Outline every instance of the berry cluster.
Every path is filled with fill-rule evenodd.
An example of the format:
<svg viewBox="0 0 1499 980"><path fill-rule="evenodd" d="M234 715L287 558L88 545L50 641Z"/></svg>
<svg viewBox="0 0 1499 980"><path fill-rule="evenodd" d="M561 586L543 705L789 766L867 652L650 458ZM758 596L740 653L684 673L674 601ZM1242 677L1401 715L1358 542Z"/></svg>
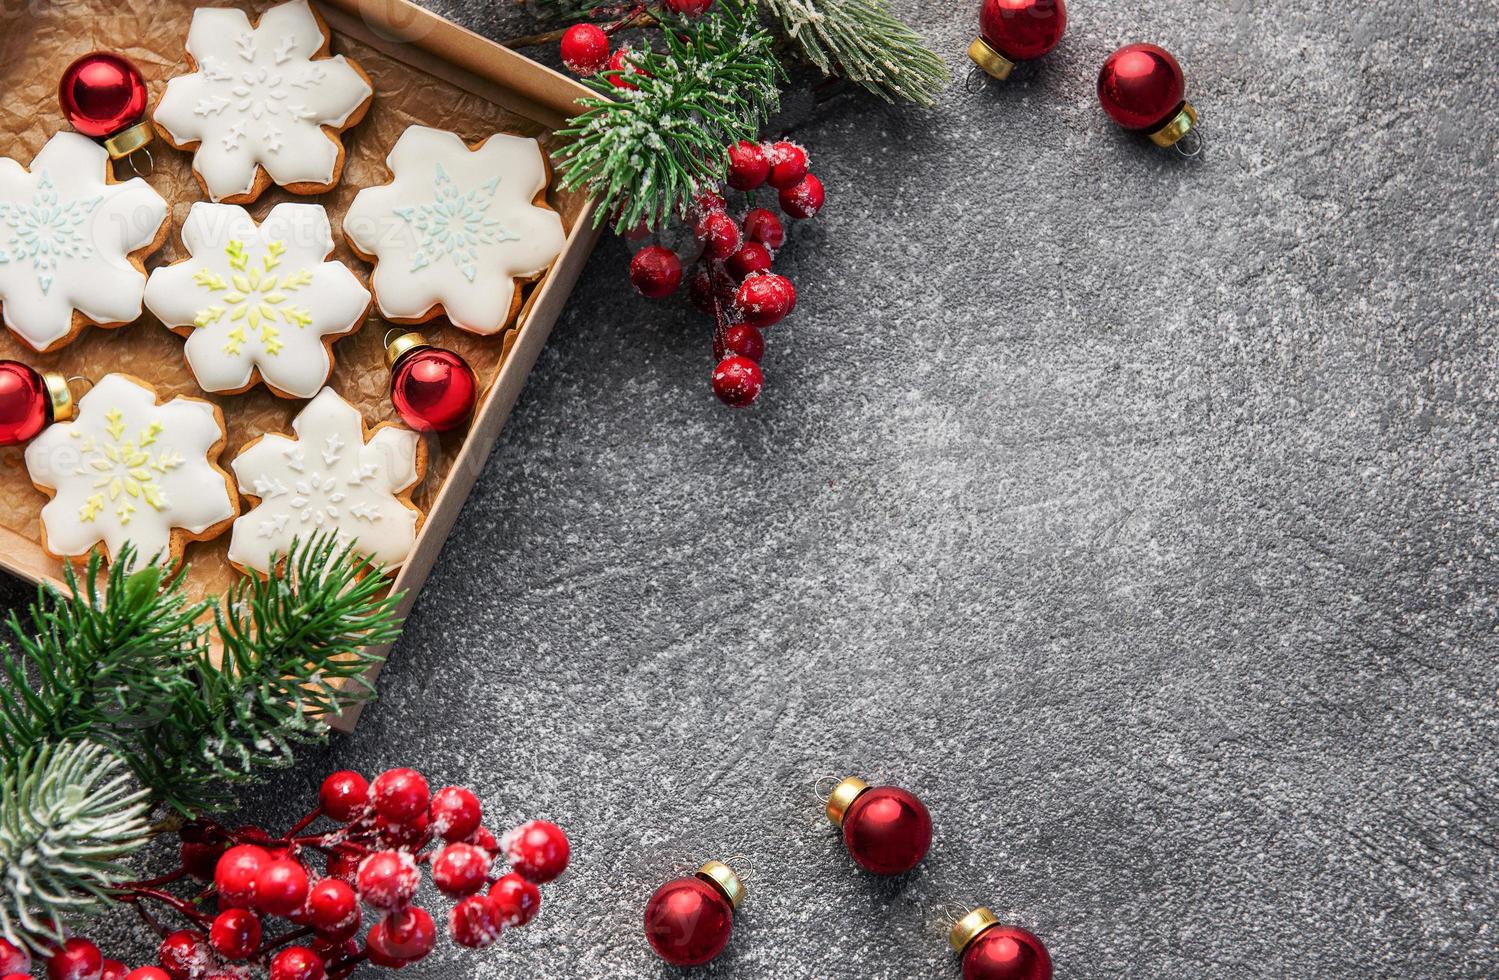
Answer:
<svg viewBox="0 0 1499 980"><path fill-rule="evenodd" d="M504 929L524 926L538 913L541 897L537 885L557 878L568 865L570 844L558 826L540 820L521 824L500 839L482 825L482 805L470 790L452 785L431 793L425 777L410 768L384 772L371 783L354 771L335 772L322 783L319 804L281 838L252 825L231 830L206 820L189 823L180 830L180 867L169 875L125 886L122 895L162 937L157 964L130 969L118 961L104 959L97 945L81 937L69 938L46 959L47 980L245 980L259 976L274 980L342 980L362 962L397 969L424 958L435 946L438 930L431 913L414 903L426 867L438 892L457 901L447 913L447 932L459 946L476 949L494 944ZM29 980L30 959L24 951L0 939L0 980ZM152 903L168 907L190 921L191 927L169 932L146 907ZM193 877L212 886L190 900L171 893L165 886ZM305 832L323 817L338 823L337 829L316 833ZM267 935L275 919L286 919L290 927L274 938ZM510 872L496 875L493 867L503 857ZM362 942L357 938L367 914L372 921Z"/></svg>
<svg viewBox="0 0 1499 980"><path fill-rule="evenodd" d="M603 27L593 23L580 23L567 28L560 40L560 53L563 63L568 70L580 76L589 77L609 68L605 77L610 84L620 89L637 89L627 78L632 73L643 73L641 68L630 59L627 45L611 52L610 36L621 29L640 25L653 6L666 9L679 16L693 18L706 13L712 6L713 0L666 0L656 4L641 2L624 9L622 16ZM600 8L597 12L602 13L606 8Z"/></svg>
<svg viewBox="0 0 1499 980"><path fill-rule="evenodd" d="M796 308L796 290L790 279L771 271L775 256L787 238L780 216L755 204L755 193L766 185L775 190L782 213L797 220L812 219L824 205L824 184L810 171L806 149L788 140L762 144L742 140L728 148L727 187L745 194L744 210L732 214L723 193L711 190L697 195L693 229L699 252L688 290L691 304L714 319L714 368L711 379L715 395L728 406L745 407L755 402L764 387L760 364L764 351L763 330L781 321ZM652 244L637 251L630 265L630 281L642 295L656 300L673 294L684 278L682 258L667 246Z"/></svg>

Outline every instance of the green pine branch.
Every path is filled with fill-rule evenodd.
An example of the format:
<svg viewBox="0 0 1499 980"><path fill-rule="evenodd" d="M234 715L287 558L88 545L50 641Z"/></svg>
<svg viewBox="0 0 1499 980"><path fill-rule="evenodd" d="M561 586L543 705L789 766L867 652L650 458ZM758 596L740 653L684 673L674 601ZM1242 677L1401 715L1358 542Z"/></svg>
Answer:
<svg viewBox="0 0 1499 980"><path fill-rule="evenodd" d="M689 20L663 17L665 52L639 51L630 57L643 74L628 75L638 90L617 89L601 76L587 82L602 95L579 101L585 110L558 133L569 140L556 154L563 188L586 188L599 203L598 221L609 219L621 232L643 222L654 229L676 216L685 216L695 194L703 187L719 185L727 170L726 146L741 139L757 139L759 127L778 104L778 84L784 75L772 52L772 37L758 25L753 10L740 0L721 0L708 15Z"/></svg>
<svg viewBox="0 0 1499 980"><path fill-rule="evenodd" d="M799 49L804 58L825 74L842 76L887 101L903 100L931 108L937 96L952 80L944 59L929 49L914 30L890 14L883 0L757 0L777 23L782 34Z"/></svg>
<svg viewBox="0 0 1499 980"><path fill-rule="evenodd" d="M64 742L31 749L0 768L0 934L10 943L41 954L46 943L63 939L62 924L99 910L109 899L111 889L130 877L119 860L143 846L149 838L147 790L132 787L132 781L122 762L102 746L86 742Z"/></svg>

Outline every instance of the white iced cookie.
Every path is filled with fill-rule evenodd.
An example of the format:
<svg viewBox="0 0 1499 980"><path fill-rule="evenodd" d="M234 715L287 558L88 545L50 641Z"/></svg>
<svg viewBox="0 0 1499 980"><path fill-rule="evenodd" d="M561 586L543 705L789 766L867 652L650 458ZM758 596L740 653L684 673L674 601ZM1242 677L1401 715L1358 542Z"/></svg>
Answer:
<svg viewBox="0 0 1499 980"><path fill-rule="evenodd" d="M159 405L153 388L124 374L109 374L79 400L76 419L47 427L26 449L25 460L32 483L53 497L41 510L44 549L57 558L79 558L101 541L112 561L127 541L133 543L139 561L164 553L178 559L187 540L206 540L223 532L240 510L227 474L216 463L226 437L219 409L204 401L179 396Z"/></svg>
<svg viewBox="0 0 1499 980"><path fill-rule="evenodd" d="M328 57L329 34L321 19L304 0L293 0L268 9L253 28L244 12L234 8L198 8L193 14L186 45L194 73L172 78L153 115L170 144L181 150L196 146L192 169L207 195L215 201L244 204L253 200L272 182L298 194L322 193L338 183L345 154L337 133L355 124L365 113L374 90L358 65L342 56Z"/></svg>
<svg viewBox="0 0 1499 980"><path fill-rule="evenodd" d="M550 266L564 246L565 235L559 214L534 203L546 189L549 173L539 145L535 139L496 134L473 151L454 133L413 125L405 130L386 159L394 178L389 184L361 189L345 215L342 228L355 251L376 265L371 281L381 315L402 323L422 322L444 313L459 327L484 336L502 331L520 303L516 280L538 276Z"/></svg>
<svg viewBox="0 0 1499 980"><path fill-rule="evenodd" d="M182 240L191 258L153 271L146 286L145 305L168 327L187 337L184 355L198 383L207 392L240 393L260 380L282 397L311 398L321 389L333 369L332 340L359 328L368 312L371 295L343 263L327 260L334 246L327 214L322 205L287 203L277 205L258 228L242 206L197 202L192 207L182 229Z"/></svg>
<svg viewBox="0 0 1499 980"><path fill-rule="evenodd" d="M139 318L145 281L142 259L165 243L167 204L145 181L138 178L114 184L108 154L102 147L82 135L66 132L55 134L35 157L29 172L13 159L0 157L0 303L5 324L35 351L51 351L73 340L86 325L119 326Z"/></svg>
<svg viewBox="0 0 1499 980"><path fill-rule="evenodd" d="M368 432L359 412L330 388L325 388L293 418L294 437L270 433L250 443L230 463L241 491L256 500L255 506L235 522L228 551L229 560L242 569L269 574L273 554L286 555L294 541L331 533L339 542L391 568L407 559L422 517L408 496L425 472L425 449L415 432L387 422Z"/></svg>

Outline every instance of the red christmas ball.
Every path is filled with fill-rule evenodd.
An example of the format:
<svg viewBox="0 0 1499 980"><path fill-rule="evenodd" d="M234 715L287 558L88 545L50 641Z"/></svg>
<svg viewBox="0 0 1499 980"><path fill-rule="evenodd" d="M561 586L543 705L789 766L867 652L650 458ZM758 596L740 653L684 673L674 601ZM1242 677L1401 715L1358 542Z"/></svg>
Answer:
<svg viewBox="0 0 1499 980"><path fill-rule="evenodd" d="M409 853L397 851L382 851L371 855L362 862L356 878L356 888L361 899L373 908L387 910L404 906L414 897L421 881L420 871Z"/></svg>
<svg viewBox="0 0 1499 980"><path fill-rule="evenodd" d="M305 919L307 924L320 934L334 934L347 930L351 919L357 922L359 912L356 895L348 883L336 878L323 878L313 884L309 890L305 906Z"/></svg>
<svg viewBox="0 0 1499 980"><path fill-rule="evenodd" d="M651 897L646 907L644 918L646 937L653 950L669 964L680 967L701 965L717 957L731 939L733 906L721 889L704 878L695 876L676 879L663 884Z"/></svg>
<svg viewBox="0 0 1499 980"><path fill-rule="evenodd" d="M263 868L272 862L272 857L265 849L255 845L246 844L233 847L224 852L216 866L214 882L221 908L249 908L254 902L257 877Z"/></svg>
<svg viewBox="0 0 1499 980"><path fill-rule="evenodd" d="M983 41L995 52L1011 62L1034 60L1047 54L1059 43L1066 29L1067 17L1064 0L984 0L980 13L980 33Z"/></svg>
<svg viewBox="0 0 1499 980"><path fill-rule="evenodd" d="M0 360L0 446L14 446L30 440L52 421L52 405L47 386L42 375L25 364L10 360Z"/></svg>
<svg viewBox="0 0 1499 980"><path fill-rule="evenodd" d="M742 140L728 147L728 170L727 183L738 190L747 191L757 188L765 183L771 172L771 163L761 145L747 140Z"/></svg>
<svg viewBox="0 0 1499 980"><path fill-rule="evenodd" d="M653 299L660 299L670 295L681 285L683 270L680 258L671 249L658 245L650 245L637 251L630 261L629 276L632 284L641 295Z"/></svg>
<svg viewBox="0 0 1499 980"><path fill-rule="evenodd" d="M435 947L436 929L432 916L425 910L417 906L408 906L389 913L376 927L383 932L385 951L390 955L409 962L425 957Z"/></svg>
<svg viewBox="0 0 1499 980"><path fill-rule="evenodd" d="M293 946L282 950L272 959L269 968L269 980L324 980L326 974L325 963L314 951L306 947Z"/></svg>
<svg viewBox="0 0 1499 980"><path fill-rule="evenodd" d="M747 407L755 402L762 392L764 383L763 374L757 362L745 356L731 355L722 359L715 367L711 377L712 386L715 396L726 405L737 408Z"/></svg>
<svg viewBox="0 0 1499 980"><path fill-rule="evenodd" d="M65 941L61 948L48 959L46 970L48 980L97 980L103 969L103 957L98 947L86 939L75 937Z"/></svg>
<svg viewBox="0 0 1499 980"><path fill-rule="evenodd" d="M98 139L109 137L141 121L145 113L148 99L147 89L140 71L128 59L109 52L97 51L78 58L64 72L59 85L59 100L63 113L73 127L85 135Z"/></svg>
<svg viewBox="0 0 1499 980"><path fill-rule="evenodd" d="M563 63L571 71L581 76L592 76L605 67L609 60L610 48L609 38L599 26L589 23L580 23L569 27L560 40L560 52Z"/></svg>
<svg viewBox="0 0 1499 980"><path fill-rule="evenodd" d="M963 953L962 964L964 980L1052 980L1053 968L1049 953L1040 939L1026 930L1014 926L996 925L985 930L968 945Z"/></svg>
<svg viewBox="0 0 1499 980"><path fill-rule="evenodd" d="M913 794L895 787L868 787L859 779L846 779L838 785L828 803L828 815L841 824L845 845L856 863L867 870L880 875L902 874L912 869L926 854L931 842L932 826L928 811Z"/></svg>
<svg viewBox="0 0 1499 980"><path fill-rule="evenodd" d="M446 432L462 427L472 416L478 398L478 382L473 372L461 356L449 350L428 346L420 334L405 334L395 340L388 350L388 358L393 355L391 386L392 403L403 421L416 430L426 432ZM375 806L382 816L397 823L408 822L424 812L430 801L425 780L410 770L394 770L377 778L373 790ZM381 802L381 779L387 780L384 807ZM408 773L398 779L391 774Z"/></svg>
<svg viewBox="0 0 1499 980"><path fill-rule="evenodd" d="M1169 52L1154 44L1133 44L1117 50L1105 61L1098 78L1098 95L1105 111L1121 126L1128 130L1148 132L1168 124L1182 111L1185 101L1185 79L1180 65Z"/></svg>
<svg viewBox="0 0 1499 980"><path fill-rule="evenodd" d="M547 821L531 820L515 828L506 835L505 850L513 869L525 878L538 884L552 881L563 873L570 859L570 844L564 832L556 825Z"/></svg>
<svg viewBox="0 0 1499 980"><path fill-rule="evenodd" d="M795 219L806 220L815 216L822 208L825 202L825 189L819 178L812 174L808 174L796 184L781 189L778 196L778 201L783 212Z"/></svg>

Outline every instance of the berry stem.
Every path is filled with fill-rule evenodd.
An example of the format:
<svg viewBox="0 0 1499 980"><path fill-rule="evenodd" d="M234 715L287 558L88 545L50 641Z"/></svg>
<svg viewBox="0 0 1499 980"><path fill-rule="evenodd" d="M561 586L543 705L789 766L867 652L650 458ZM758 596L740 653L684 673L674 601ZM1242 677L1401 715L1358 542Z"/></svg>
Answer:
<svg viewBox="0 0 1499 980"><path fill-rule="evenodd" d="M313 928L309 926L297 929L277 938L267 940L256 950L250 955L249 959L256 959L264 956L278 949L313 933Z"/></svg>
<svg viewBox="0 0 1499 980"><path fill-rule="evenodd" d="M326 965L328 980L343 980L348 977L359 964L368 958L367 947L352 955Z"/></svg>
<svg viewBox="0 0 1499 980"><path fill-rule="evenodd" d="M132 887L128 889L125 894L118 896L120 901L138 903L140 899L149 898L167 905L198 924L211 924L213 917L200 910L190 903L169 893L151 888Z"/></svg>
<svg viewBox="0 0 1499 980"><path fill-rule="evenodd" d="M143 904L137 903L131 903L140 917L146 924L150 928L159 936L163 938L168 934L168 930L149 911Z"/></svg>
<svg viewBox="0 0 1499 980"><path fill-rule="evenodd" d="M120 887L124 889L140 889L155 888L176 882L186 876L188 872L184 867L180 867L174 871L154 878L123 883Z"/></svg>
<svg viewBox="0 0 1499 980"><path fill-rule="evenodd" d="M316 821L324 812L324 806L320 803L305 816L288 830L283 839L287 843L292 843L295 836Z"/></svg>

